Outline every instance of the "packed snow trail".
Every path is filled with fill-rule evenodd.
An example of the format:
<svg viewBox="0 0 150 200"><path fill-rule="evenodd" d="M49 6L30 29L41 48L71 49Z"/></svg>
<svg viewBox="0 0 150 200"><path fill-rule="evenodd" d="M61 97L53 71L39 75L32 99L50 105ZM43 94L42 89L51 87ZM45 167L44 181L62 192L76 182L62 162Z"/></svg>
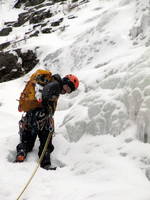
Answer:
<svg viewBox="0 0 150 200"><path fill-rule="evenodd" d="M96 200L100 199L105 200L109 198L113 200L119 200L120 198L124 200L148 200L150 196L149 188L150 184L145 174L145 170L141 171L142 165L142 159L146 158L149 159L146 152L150 151L150 147L144 145L138 141L127 138L115 138L112 136L94 136L96 137L88 136L84 137L77 143L69 143L60 135L54 138L55 151L52 156L52 163L63 163L64 167L60 168L58 167L56 171L48 171L41 168L38 171L31 184L22 197L26 199L63 199L85 199ZM1 161L0 172L1 177L0 198L6 200L15 199L29 178L36 164L38 146L38 142L32 153L30 153L27 159L24 163L15 163L10 162L12 154L14 156L16 155L13 151L16 144L16 136L12 136L7 138L2 138L0 143L1 147L0 157ZM13 179L15 183L12 182Z"/></svg>

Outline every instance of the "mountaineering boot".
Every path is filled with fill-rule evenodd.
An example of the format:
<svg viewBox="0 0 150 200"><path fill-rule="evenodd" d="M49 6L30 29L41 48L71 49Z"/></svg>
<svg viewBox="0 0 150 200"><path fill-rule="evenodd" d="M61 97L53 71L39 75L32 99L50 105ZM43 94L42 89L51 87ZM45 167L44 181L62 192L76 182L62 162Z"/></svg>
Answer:
<svg viewBox="0 0 150 200"><path fill-rule="evenodd" d="M46 170L56 170L57 167L53 167L49 164L45 164L47 165L41 166L41 167Z"/></svg>
<svg viewBox="0 0 150 200"><path fill-rule="evenodd" d="M26 154L22 148L17 154L15 162L23 162L25 160L26 156Z"/></svg>
<svg viewBox="0 0 150 200"><path fill-rule="evenodd" d="M47 170L56 170L56 167L53 167L51 164L50 153L47 151L46 151L43 159L41 163L40 162L40 167Z"/></svg>

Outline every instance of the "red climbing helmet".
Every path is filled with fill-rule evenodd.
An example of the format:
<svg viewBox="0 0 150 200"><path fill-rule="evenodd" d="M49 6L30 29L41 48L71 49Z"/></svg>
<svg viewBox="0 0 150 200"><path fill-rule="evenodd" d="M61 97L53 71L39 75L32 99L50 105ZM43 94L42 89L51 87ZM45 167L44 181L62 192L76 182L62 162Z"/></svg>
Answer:
<svg viewBox="0 0 150 200"><path fill-rule="evenodd" d="M66 75L65 78L67 78L72 84L73 82L74 88L74 90L78 88L79 86L79 80L75 75L69 74L70 75Z"/></svg>

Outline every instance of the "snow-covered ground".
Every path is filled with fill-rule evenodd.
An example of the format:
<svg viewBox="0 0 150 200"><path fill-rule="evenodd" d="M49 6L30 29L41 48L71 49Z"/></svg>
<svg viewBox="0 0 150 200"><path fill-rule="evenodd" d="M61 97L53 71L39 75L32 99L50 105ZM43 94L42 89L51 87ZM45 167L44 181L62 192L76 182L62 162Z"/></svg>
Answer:
<svg viewBox="0 0 150 200"><path fill-rule="evenodd" d="M150 25L149 21L150 5L149 0L104 0L91 0L90 2L81 6L77 9L72 10L71 13L65 13L65 18L64 23L69 26L63 31L59 31L27 40L26 43L18 44L24 49L40 47L37 52L40 62L33 71L22 78L4 83L0 83L0 162L0 199L5 200L16 200L30 177L36 165L38 146L38 140L32 153L29 154L27 161L21 164L17 164L11 163L15 156L15 148L19 141L18 128L18 121L22 115L17 112L17 107L19 95L29 75L38 68L44 68L49 69L54 73L60 73L62 76L70 72L76 74L80 80L80 89L71 95L60 97L57 111L55 115L56 134L53 140L55 149L52 155L52 163L59 166L56 171L47 171L40 168L29 186L20 199L33 200L109 200L150 200L150 126L149 122L150 114L150 57L149 37ZM13 1L2 1L1 8L3 14L0 18L1 26L5 20L15 18L21 10L12 9ZM28 28L28 23L23 29L18 28L11 33L8 38L0 37L1 42L18 37L18 31L23 34L23 30ZM69 15L77 16L72 19L67 19Z"/></svg>

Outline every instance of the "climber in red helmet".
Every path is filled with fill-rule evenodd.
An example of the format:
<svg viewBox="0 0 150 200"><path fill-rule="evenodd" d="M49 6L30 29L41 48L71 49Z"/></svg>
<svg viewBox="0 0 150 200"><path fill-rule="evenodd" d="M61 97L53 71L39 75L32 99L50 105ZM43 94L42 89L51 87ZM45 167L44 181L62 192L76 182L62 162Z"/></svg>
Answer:
<svg viewBox="0 0 150 200"><path fill-rule="evenodd" d="M25 114L19 122L19 126L20 142L16 147L17 153L15 162L23 162L26 158L27 154L32 151L37 135L39 138L40 143L38 155L40 157L44 148L48 135L51 129L54 133L54 123L53 116L56 109L58 99L60 94L64 94L68 93L69 94L76 90L79 86L79 82L78 78L74 75L70 74L62 78L57 74L52 75L51 80L45 80L45 74L39 74L43 70L39 70L38 77L36 77L36 80L38 80L38 84L41 84L40 90L41 96L40 102L37 103L38 107L32 109L28 111L23 111L26 113ZM46 151L43 159L40 164L41 167L45 169L51 169L51 161L50 156L51 152L55 149L52 143L52 136L51 138ZM35 91L35 96L37 95ZM26 96L28 95L23 95Z"/></svg>

